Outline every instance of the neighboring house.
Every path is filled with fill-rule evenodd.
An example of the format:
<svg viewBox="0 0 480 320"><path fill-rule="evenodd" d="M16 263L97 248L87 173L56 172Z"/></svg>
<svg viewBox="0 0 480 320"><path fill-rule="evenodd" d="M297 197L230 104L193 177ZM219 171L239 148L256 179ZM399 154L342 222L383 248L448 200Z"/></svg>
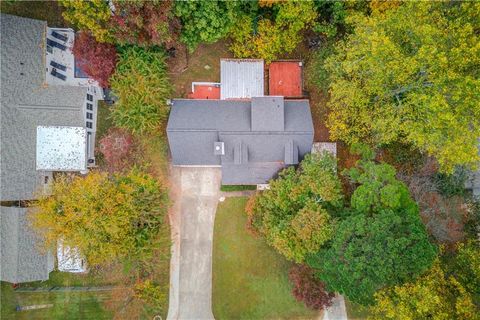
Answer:
<svg viewBox="0 0 480 320"><path fill-rule="evenodd" d="M285 166L298 164L306 153L310 152L312 146L314 130L308 100L285 100L281 97L266 96L253 98L245 101L207 100L174 100L171 111L167 128L167 133L174 165L189 166L222 166L222 184L261 184L266 183L276 175Z"/></svg>
<svg viewBox="0 0 480 320"><path fill-rule="evenodd" d="M38 245L38 237L28 228L27 209L14 207L2 207L0 209L1 227L0 225L1 235L1 239L0 280L12 283L18 283L42 280L48 280L49 274L54 269L54 256L50 253L42 253Z"/></svg>
<svg viewBox="0 0 480 320"><path fill-rule="evenodd" d="M48 28L46 22L4 14L0 14L1 52L0 145L0 200L3 206L15 206L24 201L36 199L39 192L47 192L53 173L57 171L76 171L85 172L88 167L95 164L93 150L95 135L97 101L102 98L102 90L94 80L85 78L75 68L75 59L70 49L74 40L74 30ZM18 207L11 207L5 214L2 207L2 228L12 212L26 210ZM19 223L18 235L32 233L25 224ZM5 257L11 258L7 251L2 250L2 267L6 268L9 264ZM32 265L36 265L39 260L26 252L22 259L32 259ZM35 279L30 278L24 281L45 280L43 275ZM9 281L2 273L2 280Z"/></svg>

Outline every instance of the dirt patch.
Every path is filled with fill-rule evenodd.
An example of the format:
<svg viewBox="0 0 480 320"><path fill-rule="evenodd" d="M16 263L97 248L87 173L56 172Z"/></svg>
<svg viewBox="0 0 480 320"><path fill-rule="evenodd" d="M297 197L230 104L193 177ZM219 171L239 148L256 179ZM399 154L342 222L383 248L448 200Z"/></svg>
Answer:
<svg viewBox="0 0 480 320"><path fill-rule="evenodd" d="M232 54L228 50L227 45L225 41L220 41L213 44L205 44L201 45L192 53L185 52L185 60L182 62L180 57L172 58L168 59L168 63L174 89L174 96L180 98L186 98L191 91L191 83L195 81L208 82L220 82L220 58L231 58ZM177 50L176 55L179 54L179 50Z"/></svg>

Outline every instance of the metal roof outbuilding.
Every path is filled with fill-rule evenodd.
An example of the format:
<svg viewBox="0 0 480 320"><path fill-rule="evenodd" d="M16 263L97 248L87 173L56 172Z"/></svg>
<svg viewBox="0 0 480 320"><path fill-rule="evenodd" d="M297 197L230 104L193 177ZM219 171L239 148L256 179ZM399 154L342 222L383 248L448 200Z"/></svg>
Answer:
<svg viewBox="0 0 480 320"><path fill-rule="evenodd" d="M264 64L263 60L255 59L221 59L221 88L220 99L249 99L253 97L259 97L264 96Z"/></svg>

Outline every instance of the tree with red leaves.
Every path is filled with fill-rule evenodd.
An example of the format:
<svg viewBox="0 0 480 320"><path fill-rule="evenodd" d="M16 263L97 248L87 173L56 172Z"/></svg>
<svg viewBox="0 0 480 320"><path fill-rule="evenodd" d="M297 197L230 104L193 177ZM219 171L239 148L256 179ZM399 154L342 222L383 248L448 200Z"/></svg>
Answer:
<svg viewBox="0 0 480 320"><path fill-rule="evenodd" d="M114 73L118 59L116 49L114 45L107 43L98 43L93 36L88 32L83 31L76 35L74 45L72 51L77 62L77 66L87 75L98 82L101 87L108 87L110 76Z"/></svg>
<svg viewBox="0 0 480 320"><path fill-rule="evenodd" d="M111 17L110 26L116 42L121 45L132 44L145 47L155 45L164 46L168 49L174 46L178 37L180 26L178 19L174 17L171 12L172 8L172 1L161 0L139 1L133 1L117 0L113 2L115 7L115 14Z"/></svg>
<svg viewBox="0 0 480 320"><path fill-rule="evenodd" d="M289 276L290 281L293 285L292 293L297 300L302 302L309 308L316 310L320 310L331 305L335 294L325 291L325 284L315 277L313 269L305 265L295 265L290 269Z"/></svg>

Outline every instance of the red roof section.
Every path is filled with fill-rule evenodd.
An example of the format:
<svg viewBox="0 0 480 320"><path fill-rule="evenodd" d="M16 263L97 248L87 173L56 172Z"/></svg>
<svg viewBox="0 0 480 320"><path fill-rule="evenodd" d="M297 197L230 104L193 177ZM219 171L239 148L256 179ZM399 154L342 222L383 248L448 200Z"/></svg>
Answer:
<svg viewBox="0 0 480 320"><path fill-rule="evenodd" d="M194 85L194 92L189 94L187 98L194 99L220 99L220 88L217 84L217 86L213 85L205 85L201 84L203 85Z"/></svg>
<svg viewBox="0 0 480 320"><path fill-rule="evenodd" d="M275 96L294 97L303 97L302 78L302 63L299 61L277 61L271 63L269 67L269 95Z"/></svg>

